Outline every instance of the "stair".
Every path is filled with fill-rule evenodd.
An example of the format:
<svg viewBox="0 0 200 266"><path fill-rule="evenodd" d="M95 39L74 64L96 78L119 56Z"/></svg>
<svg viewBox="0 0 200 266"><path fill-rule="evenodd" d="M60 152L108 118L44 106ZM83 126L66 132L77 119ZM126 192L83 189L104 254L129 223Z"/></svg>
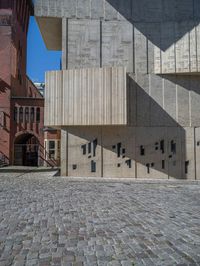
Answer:
<svg viewBox="0 0 200 266"><path fill-rule="evenodd" d="M6 154L5 156L1 151L0 153L0 168L5 167L9 165L9 161L7 157L6 158Z"/></svg>
<svg viewBox="0 0 200 266"><path fill-rule="evenodd" d="M47 166L53 168L55 168L59 167L58 162L56 160L52 159L47 160L46 158L50 156L49 155L48 153L42 145L39 145L39 150L40 160L41 158L43 162L46 163Z"/></svg>

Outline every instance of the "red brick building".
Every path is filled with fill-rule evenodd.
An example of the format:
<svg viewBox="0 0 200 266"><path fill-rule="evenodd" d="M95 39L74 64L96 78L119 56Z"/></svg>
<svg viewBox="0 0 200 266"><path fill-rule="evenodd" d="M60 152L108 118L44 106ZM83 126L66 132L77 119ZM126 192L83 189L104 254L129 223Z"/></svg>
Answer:
<svg viewBox="0 0 200 266"><path fill-rule="evenodd" d="M44 165L44 161L49 158L44 149L44 99L33 83L29 79L26 74L27 42L27 35L30 15L33 15L33 5L31 0L0 0L0 163L5 163L9 164L33 166Z"/></svg>

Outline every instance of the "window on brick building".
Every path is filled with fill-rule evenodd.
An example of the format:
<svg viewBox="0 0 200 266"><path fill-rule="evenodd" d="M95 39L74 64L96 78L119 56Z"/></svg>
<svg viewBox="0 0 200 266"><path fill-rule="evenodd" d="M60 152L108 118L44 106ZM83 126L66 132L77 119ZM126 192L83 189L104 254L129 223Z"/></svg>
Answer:
<svg viewBox="0 0 200 266"><path fill-rule="evenodd" d="M36 122L40 122L40 108L38 107L36 111Z"/></svg>
<svg viewBox="0 0 200 266"><path fill-rule="evenodd" d="M49 149L48 153L49 151L49 159L55 159L56 155L55 157L56 152L56 148L55 141L49 141L48 151Z"/></svg>
<svg viewBox="0 0 200 266"><path fill-rule="evenodd" d="M23 107L20 107L19 110L19 122L23 122L24 120L24 112Z"/></svg>
<svg viewBox="0 0 200 266"><path fill-rule="evenodd" d="M14 109L14 121L16 121L17 123L18 117L18 108L16 106Z"/></svg>
<svg viewBox="0 0 200 266"><path fill-rule="evenodd" d="M0 112L0 130L2 128L6 128L6 116L5 112L1 111Z"/></svg>
<svg viewBox="0 0 200 266"><path fill-rule="evenodd" d="M31 109L30 117L30 121L33 123L34 123L35 117L35 109L33 106Z"/></svg>
<svg viewBox="0 0 200 266"><path fill-rule="evenodd" d="M60 158L60 140L55 140L51 139L50 141L49 139L47 140L46 138L45 142L46 158L45 156L46 160L59 160Z"/></svg>
<svg viewBox="0 0 200 266"><path fill-rule="evenodd" d="M29 122L29 108L27 106L25 109L25 122Z"/></svg>

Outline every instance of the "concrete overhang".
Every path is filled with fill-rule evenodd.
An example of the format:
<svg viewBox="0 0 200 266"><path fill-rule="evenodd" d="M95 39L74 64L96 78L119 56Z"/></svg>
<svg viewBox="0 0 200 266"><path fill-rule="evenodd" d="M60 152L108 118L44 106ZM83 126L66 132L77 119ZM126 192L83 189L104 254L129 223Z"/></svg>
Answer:
<svg viewBox="0 0 200 266"><path fill-rule="evenodd" d="M62 18L56 17L36 17L36 20L38 24L40 31L46 46L48 50L56 50L61 51L62 49Z"/></svg>

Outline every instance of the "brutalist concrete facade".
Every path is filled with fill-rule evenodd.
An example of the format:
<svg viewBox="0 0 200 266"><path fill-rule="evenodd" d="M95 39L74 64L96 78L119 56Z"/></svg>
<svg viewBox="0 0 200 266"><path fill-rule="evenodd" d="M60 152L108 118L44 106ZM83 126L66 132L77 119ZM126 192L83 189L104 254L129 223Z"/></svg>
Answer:
<svg viewBox="0 0 200 266"><path fill-rule="evenodd" d="M87 69L108 68L116 69L123 66L126 70L126 86L121 86L126 103L126 124L98 125L94 123L87 125L77 123L72 126L61 122L59 126L62 130L61 159L62 174L74 176L89 176L147 178L177 178L200 179L200 75L200 4L199 0L87 0L64 0L60 1L42 0L36 0L35 15L45 42L49 49L62 50L62 63L63 73L77 69ZM70 99L66 100L63 96L67 86L59 87L59 83L55 79L55 73L47 73L47 84L46 89L50 91L55 90L62 93L54 97L49 97L49 102L54 101L55 97L61 97L60 114L65 111ZM80 94L80 106L86 105L87 93ZM94 105L101 100L103 105L104 98L98 95L95 100L93 97L90 103ZM63 82L76 84L75 74L73 79L65 79ZM121 96L116 94L117 99L120 103ZM98 115L105 115L106 109ZM87 80L92 83L95 88L95 81ZM46 103L47 110L50 103ZM84 90L87 91L87 82Z"/></svg>

